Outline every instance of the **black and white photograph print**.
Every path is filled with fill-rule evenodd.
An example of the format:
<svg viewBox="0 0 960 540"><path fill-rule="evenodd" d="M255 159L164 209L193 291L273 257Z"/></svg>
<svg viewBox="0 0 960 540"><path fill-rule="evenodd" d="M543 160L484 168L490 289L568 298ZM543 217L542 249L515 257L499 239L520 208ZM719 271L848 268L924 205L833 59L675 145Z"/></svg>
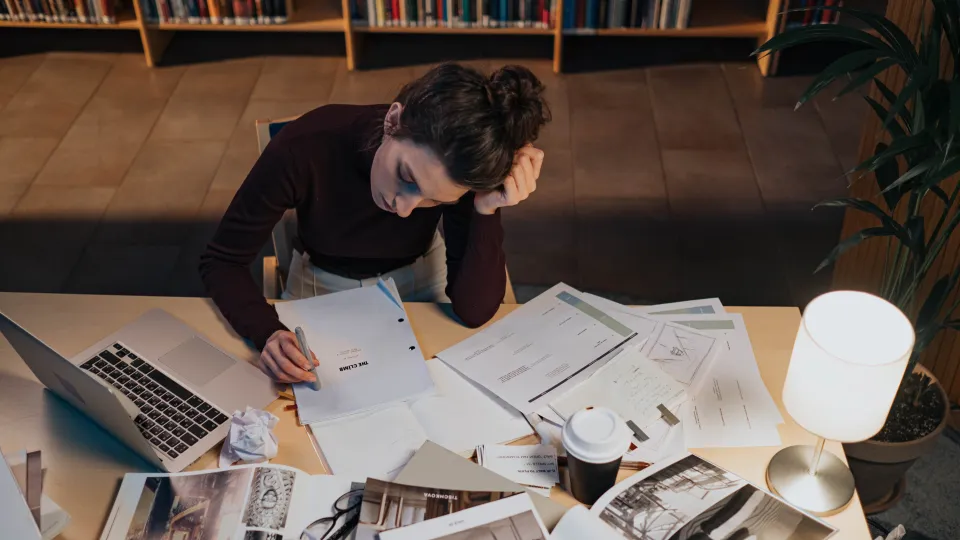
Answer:
<svg viewBox="0 0 960 540"><path fill-rule="evenodd" d="M244 540L282 540L282 534L270 531L260 530L247 530L244 536Z"/></svg>
<svg viewBox="0 0 960 540"><path fill-rule="evenodd" d="M523 513L478 526L471 529L436 538L435 540L545 540L536 518L532 512L528 511Z"/></svg>
<svg viewBox="0 0 960 540"><path fill-rule="evenodd" d="M193 475L153 476L146 479L126 536L126 540L231 540L241 520L246 492L253 474L252 469L229 469L222 471Z"/></svg>
<svg viewBox="0 0 960 540"><path fill-rule="evenodd" d="M607 504L600 514L600 518L623 536L631 540L669 540L683 525L746 484L741 478L692 455L686 457L639 481L626 489Z"/></svg>
<svg viewBox="0 0 960 540"><path fill-rule="evenodd" d="M600 513L600 518L625 538L632 540L824 540L836 532L831 527L793 508L750 484L737 476L695 456L690 455L637 482L615 497Z"/></svg>
<svg viewBox="0 0 960 540"><path fill-rule="evenodd" d="M822 540L829 537L835 531L826 525L806 515L751 485L747 484L682 527L670 540L754 540Z"/></svg>
<svg viewBox="0 0 960 540"><path fill-rule="evenodd" d="M261 467L255 470L243 520L248 527L252 527L279 530L284 528L291 500L296 475L295 471L270 467Z"/></svg>

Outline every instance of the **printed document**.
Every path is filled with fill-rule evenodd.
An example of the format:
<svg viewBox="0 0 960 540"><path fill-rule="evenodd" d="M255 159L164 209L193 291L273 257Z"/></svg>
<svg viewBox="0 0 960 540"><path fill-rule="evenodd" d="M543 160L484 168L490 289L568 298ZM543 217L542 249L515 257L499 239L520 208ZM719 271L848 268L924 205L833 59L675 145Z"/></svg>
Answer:
<svg viewBox="0 0 960 540"><path fill-rule="evenodd" d="M657 364L635 349L629 348L619 354L587 380L552 402L550 407L563 418L568 419L577 411L590 407L606 407L612 409L626 421L631 421L645 431L645 426L659 420L662 416L657 406L662 404L670 410L686 400L686 393L683 386L661 370Z"/></svg>
<svg viewBox="0 0 960 540"><path fill-rule="evenodd" d="M336 474L360 480L366 477L392 479L427 439L461 455L470 455L477 445L510 442L535 433L524 417L514 409L464 378L440 360L430 360L425 363L436 386L436 394L419 398L410 403L399 403L385 409L310 425L331 470Z"/></svg>
<svg viewBox="0 0 960 540"><path fill-rule="evenodd" d="M724 339L722 351L699 390L685 406L681 418L684 424L685 447L690 448L748 446L779 446L781 441L777 427L784 420L761 377L742 315L729 313L721 315L676 315L668 317L673 324L689 326Z"/></svg>
<svg viewBox="0 0 960 540"><path fill-rule="evenodd" d="M315 391L310 383L293 384L301 423L309 424L376 409L431 393L433 386L422 355L402 304L398 302L392 280L381 284L300 300L278 303L276 308L282 322L289 328L303 327L309 344L320 363L317 370L321 388Z"/></svg>
<svg viewBox="0 0 960 540"><path fill-rule="evenodd" d="M480 384L524 414L535 412L563 393L587 378L612 356L614 352L635 336L635 332L610 315L586 302L579 291L561 283L520 307L507 316L458 344L437 354L439 358L468 378Z"/></svg>

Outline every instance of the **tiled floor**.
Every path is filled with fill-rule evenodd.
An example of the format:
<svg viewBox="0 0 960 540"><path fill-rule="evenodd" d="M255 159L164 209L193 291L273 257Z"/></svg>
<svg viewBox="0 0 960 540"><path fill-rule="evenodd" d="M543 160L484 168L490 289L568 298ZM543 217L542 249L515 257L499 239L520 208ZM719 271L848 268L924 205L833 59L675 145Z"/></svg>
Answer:
<svg viewBox="0 0 960 540"><path fill-rule="evenodd" d="M539 142L547 154L538 190L530 200L504 213L509 267L514 281L529 291L561 280L586 289L638 300L664 301L717 294L727 304L801 304L828 285L829 275L811 277L811 272L837 239L840 215L810 208L821 199L843 193L842 169L854 165L863 108L858 98L824 99L793 112L793 105L809 79L762 79L753 63L689 65L555 76L546 61L526 62L545 82L555 118ZM139 54L52 53L0 60L0 289L60 292L203 295L196 269L198 256L257 155L254 119L293 115L330 102L371 103L390 101L400 85L428 69L422 66L348 73L341 58L261 57L147 70ZM472 64L487 71L498 63L480 60Z"/></svg>

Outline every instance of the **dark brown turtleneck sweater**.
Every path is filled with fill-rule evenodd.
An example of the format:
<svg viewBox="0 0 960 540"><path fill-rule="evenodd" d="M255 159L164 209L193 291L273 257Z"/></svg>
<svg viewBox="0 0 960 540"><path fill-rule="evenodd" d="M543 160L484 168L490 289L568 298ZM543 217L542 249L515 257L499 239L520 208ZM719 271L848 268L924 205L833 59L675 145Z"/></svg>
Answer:
<svg viewBox="0 0 960 540"><path fill-rule="evenodd" d="M468 193L457 204L417 209L406 219L378 208L371 197L370 175L375 149L371 144L388 108L384 105L367 106L329 105L315 109L284 127L270 142L236 194L200 262L200 274L211 296L234 329L261 349L272 333L285 328L273 307L268 304L252 278L249 267L269 239L273 228L288 208L297 210L300 243L314 265L339 275L359 279L378 275L407 265L426 252L442 217L448 268L447 291L457 315L467 326L476 327L486 322L496 313L505 291L505 258L502 248L503 234L499 212L488 217L475 212L472 193Z"/></svg>

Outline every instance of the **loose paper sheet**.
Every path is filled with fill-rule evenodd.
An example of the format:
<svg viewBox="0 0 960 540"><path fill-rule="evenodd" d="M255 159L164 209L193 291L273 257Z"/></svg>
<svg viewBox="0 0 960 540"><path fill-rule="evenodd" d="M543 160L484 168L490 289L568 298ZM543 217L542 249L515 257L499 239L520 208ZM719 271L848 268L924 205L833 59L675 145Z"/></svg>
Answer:
<svg viewBox="0 0 960 540"><path fill-rule="evenodd" d="M410 404L411 411L424 430L429 439L452 451L462 454L472 452L476 445L509 442L534 433L526 419L517 411L483 388L476 385L439 360L429 360L426 365L437 390L435 395L419 398Z"/></svg>
<svg viewBox="0 0 960 540"><path fill-rule="evenodd" d="M427 435L407 405L401 404L378 411L327 422L310 425L325 458L333 473L357 481L362 481L369 477L392 480L427 439Z"/></svg>
<svg viewBox="0 0 960 540"><path fill-rule="evenodd" d="M425 395L434 390L417 342L405 312L390 292L394 287L391 281L381 285L360 288L302 300L278 303L276 308L282 322L289 328L303 327L308 342L319 361L317 371L321 384L320 390L314 390L311 383L293 384L300 421L305 424L329 420L379 408Z"/></svg>
<svg viewBox="0 0 960 540"><path fill-rule="evenodd" d="M662 404L670 409L687 399L684 387L662 371L659 366L636 349L625 349L590 378L552 402L550 407L567 420L575 413L588 407L606 407L612 409L625 420L631 420L641 429L662 417L656 406Z"/></svg>
<svg viewBox="0 0 960 540"><path fill-rule="evenodd" d="M480 384L523 413L528 414L536 411L592 374L610 354L636 335L633 331L612 317L584 301L580 292L561 283L520 307L507 316L456 345L438 354L439 358L470 379Z"/></svg>
<svg viewBox="0 0 960 540"><path fill-rule="evenodd" d="M695 393L710 367L710 363L715 359L720 350L720 341L715 337L704 334L683 326L667 323L660 325L657 329L647 340L642 349L643 354L657 363L663 371L669 374L677 381L689 387Z"/></svg>
<svg viewBox="0 0 960 540"><path fill-rule="evenodd" d="M741 446L779 446L781 441L777 427L784 420L761 377L742 315L738 314L726 314L721 316L699 315L669 316L673 324L691 326L724 339L723 348L700 389L685 406L681 418L685 424L684 433L686 448Z"/></svg>
<svg viewBox="0 0 960 540"><path fill-rule="evenodd" d="M478 446L478 461L480 465L522 485L549 489L559 483L559 477L556 448L549 445L488 445Z"/></svg>

